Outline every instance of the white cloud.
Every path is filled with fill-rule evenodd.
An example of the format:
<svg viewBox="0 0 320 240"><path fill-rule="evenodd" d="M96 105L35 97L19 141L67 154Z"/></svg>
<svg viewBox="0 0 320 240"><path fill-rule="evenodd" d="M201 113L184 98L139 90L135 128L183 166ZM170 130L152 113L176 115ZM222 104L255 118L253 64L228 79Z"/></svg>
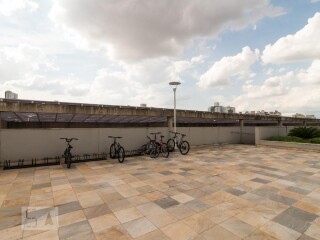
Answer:
<svg viewBox="0 0 320 240"><path fill-rule="evenodd" d="M309 2L314 3L320 2L320 0L312 0Z"/></svg>
<svg viewBox="0 0 320 240"><path fill-rule="evenodd" d="M86 95L90 86L87 84L83 84L79 83L79 79L71 76L64 78L50 79L42 75L35 74L25 78L21 80L13 80L7 81L0 85L3 89L9 89L19 94L19 98L30 98L27 96L33 96L32 99L44 99L51 100L63 98L64 100L75 99Z"/></svg>
<svg viewBox="0 0 320 240"><path fill-rule="evenodd" d="M205 73L201 76L198 85L203 88L228 85L231 77L238 77L250 76L250 69L251 65L257 61L259 57L259 50L252 51L249 47L243 47L242 52L234 56L224 57L219 61L215 62L211 68Z"/></svg>
<svg viewBox="0 0 320 240"><path fill-rule="evenodd" d="M38 3L32 0L0 0L0 14L1 14L5 16L9 16L13 15L16 11L26 9L31 12L36 10L39 6Z"/></svg>
<svg viewBox="0 0 320 240"><path fill-rule="evenodd" d="M232 105L237 107L237 111L256 110L260 110L271 111L278 110L284 113L297 112L314 114L319 111L320 100L319 89L316 84L320 84L319 77L320 77L319 73L320 61L316 59L307 69L303 69L299 71L293 72L292 71L281 75L272 77L265 80L263 84L260 85L256 84L252 81L247 81L243 88L243 93L232 101Z"/></svg>
<svg viewBox="0 0 320 240"><path fill-rule="evenodd" d="M301 70L298 76L302 84L303 83L320 84L320 59L316 59L318 60L314 60L309 68L304 70ZM319 91L320 93L320 88Z"/></svg>
<svg viewBox="0 0 320 240"><path fill-rule="evenodd" d="M293 35L289 35L281 38L272 45L267 45L263 52L262 59L264 63L274 63L276 64L290 62L309 59L320 58L320 30L320 11L313 16L313 17L308 20L308 24L301 29Z"/></svg>
<svg viewBox="0 0 320 240"><path fill-rule="evenodd" d="M190 46L194 39L206 37L215 37L220 31L225 29L238 30L253 24L260 19L267 17L273 17L284 13L281 8L272 6L269 0L245 0L241 1L235 0L223 1L201 0L203 1L185 0L164 0L160 1L140 0L129 0L107 1L93 0L89 1L85 0L56 0L50 14L51 18L66 31L72 32L73 37L77 35L78 42L86 43L88 47L96 49L107 49L109 55L126 61L177 55L181 53L184 47Z"/></svg>
<svg viewBox="0 0 320 240"><path fill-rule="evenodd" d="M26 44L21 44L16 47L3 47L0 51L0 77L1 75L0 83L10 80L20 80L25 78L33 74L40 69L41 65L47 68L53 68L52 64L45 54L40 48Z"/></svg>

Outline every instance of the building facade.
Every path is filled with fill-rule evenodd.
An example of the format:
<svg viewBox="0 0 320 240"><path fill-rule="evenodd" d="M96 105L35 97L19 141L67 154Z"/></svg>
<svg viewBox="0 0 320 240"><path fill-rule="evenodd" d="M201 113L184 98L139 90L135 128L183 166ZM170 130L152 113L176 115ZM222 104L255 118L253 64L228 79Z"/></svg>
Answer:
<svg viewBox="0 0 320 240"><path fill-rule="evenodd" d="M17 94L13 92L8 90L9 91L5 91L5 98L8 99L18 99L18 94Z"/></svg>

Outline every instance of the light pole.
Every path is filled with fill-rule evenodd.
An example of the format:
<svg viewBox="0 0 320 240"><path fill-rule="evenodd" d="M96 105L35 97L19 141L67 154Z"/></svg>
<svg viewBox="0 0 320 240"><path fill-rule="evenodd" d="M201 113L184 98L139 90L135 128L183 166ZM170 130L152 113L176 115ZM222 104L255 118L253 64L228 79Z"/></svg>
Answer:
<svg viewBox="0 0 320 240"><path fill-rule="evenodd" d="M175 81L173 81L168 84L172 87L174 94L174 132L176 132L176 90L178 86L179 85L182 83Z"/></svg>

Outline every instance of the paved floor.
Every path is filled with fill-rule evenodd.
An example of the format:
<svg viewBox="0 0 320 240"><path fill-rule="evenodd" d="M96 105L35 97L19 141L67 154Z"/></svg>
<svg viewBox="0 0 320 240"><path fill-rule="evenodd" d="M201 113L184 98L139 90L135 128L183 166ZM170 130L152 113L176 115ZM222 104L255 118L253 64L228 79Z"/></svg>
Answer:
<svg viewBox="0 0 320 240"><path fill-rule="evenodd" d="M320 153L315 152L240 145L227 145L222 147L194 147L186 157L174 152L168 159L141 157L128 158L122 165L113 160L76 164L70 169L60 166L4 171L0 171L0 239L6 239L134 239L141 240L146 239L159 240L172 239L176 240L193 239L201 240L222 239L320 239ZM22 206L29 206L28 213L22 212ZM24 222L24 229L20 226Z"/></svg>

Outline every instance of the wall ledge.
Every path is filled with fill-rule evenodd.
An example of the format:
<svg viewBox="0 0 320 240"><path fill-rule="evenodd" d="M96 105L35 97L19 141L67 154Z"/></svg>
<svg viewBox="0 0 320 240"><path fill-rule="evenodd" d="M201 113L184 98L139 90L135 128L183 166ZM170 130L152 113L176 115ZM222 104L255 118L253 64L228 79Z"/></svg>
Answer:
<svg viewBox="0 0 320 240"><path fill-rule="evenodd" d="M320 151L320 144L302 143L289 142L277 141L259 140L256 145L259 146L268 146L284 148L293 148L305 150L309 150Z"/></svg>

